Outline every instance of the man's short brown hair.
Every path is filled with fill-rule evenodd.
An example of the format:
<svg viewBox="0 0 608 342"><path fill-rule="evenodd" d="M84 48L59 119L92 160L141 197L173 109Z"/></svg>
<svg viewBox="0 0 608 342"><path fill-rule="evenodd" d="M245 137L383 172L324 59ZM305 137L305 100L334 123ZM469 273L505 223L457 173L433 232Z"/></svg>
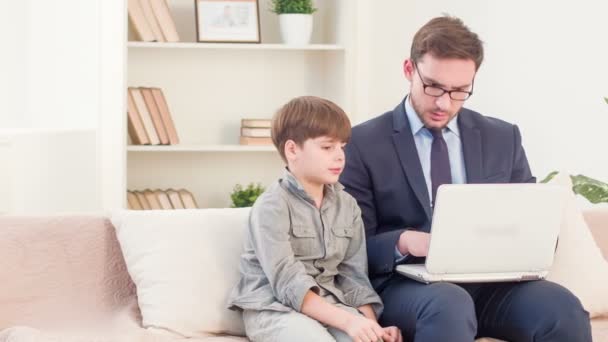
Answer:
<svg viewBox="0 0 608 342"><path fill-rule="evenodd" d="M474 61L476 66L476 70L478 70L483 60L484 55L483 48L483 43L479 38L477 34L471 31L459 18L447 16L433 18L422 27L415 34L411 48L410 57L414 63L417 63L424 55L428 53L437 58L446 58L469 59Z"/></svg>
<svg viewBox="0 0 608 342"><path fill-rule="evenodd" d="M312 96L301 96L293 99L281 107L274 116L272 122L271 135L273 143L279 152L283 160L287 162L284 150L285 144L288 140L292 140L300 146L308 139L323 136L331 137L343 142L348 142L351 134L351 126L349 118L339 106L329 100Z"/></svg>

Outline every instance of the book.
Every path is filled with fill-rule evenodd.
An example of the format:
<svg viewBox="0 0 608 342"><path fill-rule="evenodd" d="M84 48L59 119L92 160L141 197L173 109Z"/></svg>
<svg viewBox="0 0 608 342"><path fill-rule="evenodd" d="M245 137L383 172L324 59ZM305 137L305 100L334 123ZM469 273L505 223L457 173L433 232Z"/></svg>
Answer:
<svg viewBox="0 0 608 342"><path fill-rule="evenodd" d="M151 4L150 0L138 0L140 3L143 10L143 13L157 42L167 42L163 34L155 15Z"/></svg>
<svg viewBox="0 0 608 342"><path fill-rule="evenodd" d="M169 144L169 141L167 133L161 117L159 109L154 99L151 88L139 88L141 92L145 102L146 106L151 117L157 134L159 138L160 144L164 145Z"/></svg>
<svg viewBox="0 0 608 342"><path fill-rule="evenodd" d="M156 190L155 193L160 203L161 208L164 210L169 210L174 209L168 196L166 192L161 190Z"/></svg>
<svg viewBox="0 0 608 342"><path fill-rule="evenodd" d="M144 14L143 9L139 0L128 0L128 13L129 21L135 32L138 39L142 41L150 42L156 40L156 39L146 18Z"/></svg>
<svg viewBox="0 0 608 342"><path fill-rule="evenodd" d="M269 128L258 128L246 127L242 127L241 130L241 136L246 137L271 137L271 129Z"/></svg>
<svg viewBox="0 0 608 342"><path fill-rule="evenodd" d="M143 210L143 208L137 197L135 193L131 191L127 191L127 194L128 208L132 210Z"/></svg>
<svg viewBox="0 0 608 342"><path fill-rule="evenodd" d="M262 128L271 128L271 119L242 119L241 122L241 127Z"/></svg>
<svg viewBox="0 0 608 342"><path fill-rule="evenodd" d="M161 89L159 88L151 88L154 99L160 112L160 115L167 133L169 141L171 145L179 144L179 139L176 128L169 109L167 102Z"/></svg>
<svg viewBox="0 0 608 342"><path fill-rule="evenodd" d="M134 193L137 197L141 205L144 210L149 210L151 209L150 205L143 192L139 191L134 191Z"/></svg>
<svg viewBox="0 0 608 342"><path fill-rule="evenodd" d="M164 37L166 41L171 42L179 42L179 36L173 19L168 5L166 0L149 0L150 2L156 18Z"/></svg>
<svg viewBox="0 0 608 342"><path fill-rule="evenodd" d="M240 144L243 145L273 145L273 143L270 137L245 137L241 136L240 139Z"/></svg>
<svg viewBox="0 0 608 342"><path fill-rule="evenodd" d="M183 203L185 208L188 209L196 209L199 207L198 206L194 197L190 191L183 189L179 189L178 192Z"/></svg>
<svg viewBox="0 0 608 342"><path fill-rule="evenodd" d="M153 121L145 103L145 101L141 92L139 88L129 88L129 92L133 98L136 108L142 120L144 128L149 139L151 145L157 145L161 143L155 129Z"/></svg>
<svg viewBox="0 0 608 342"><path fill-rule="evenodd" d="M150 205L151 210L158 210L162 209L161 203L160 203L158 198L155 193L156 192L149 189L145 189L143 192Z"/></svg>
<svg viewBox="0 0 608 342"><path fill-rule="evenodd" d="M185 208L180 197L180 193L173 189L167 189L166 192L168 196L173 208L176 209L183 209Z"/></svg>
<svg viewBox="0 0 608 342"><path fill-rule="evenodd" d="M131 139L134 144L150 144L150 141L147 135L140 115L137 109L134 101L132 96L129 91L127 93L128 109L127 113L128 117L128 129L129 135Z"/></svg>

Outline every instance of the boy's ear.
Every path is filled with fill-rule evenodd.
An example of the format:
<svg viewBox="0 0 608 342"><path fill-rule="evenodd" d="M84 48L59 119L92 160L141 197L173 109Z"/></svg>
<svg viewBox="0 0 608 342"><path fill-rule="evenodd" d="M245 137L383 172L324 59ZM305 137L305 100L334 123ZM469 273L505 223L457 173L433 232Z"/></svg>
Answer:
<svg viewBox="0 0 608 342"><path fill-rule="evenodd" d="M292 140L287 140L284 146L284 150L285 156L287 160L294 160L296 156L297 148L298 147L296 143Z"/></svg>

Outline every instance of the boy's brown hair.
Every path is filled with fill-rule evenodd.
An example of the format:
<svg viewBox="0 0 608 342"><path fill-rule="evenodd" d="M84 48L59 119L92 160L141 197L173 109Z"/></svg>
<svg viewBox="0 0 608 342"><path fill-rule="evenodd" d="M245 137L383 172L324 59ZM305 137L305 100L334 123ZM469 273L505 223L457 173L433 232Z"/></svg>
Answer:
<svg viewBox="0 0 608 342"><path fill-rule="evenodd" d="M329 100L313 96L301 96L293 99L284 105L277 111L272 120L271 133L272 141L279 152L283 160L287 162L284 150L285 144L288 140L292 140L300 146L308 139L323 136L328 136L347 143L351 134L351 126L349 118L343 110L337 105Z"/></svg>
<svg viewBox="0 0 608 342"><path fill-rule="evenodd" d="M474 61L476 66L476 70L478 70L483 60L484 55L483 46L483 42L479 39L478 35L471 31L459 18L447 16L433 18L422 27L415 34L411 48L410 57L415 64L427 53L437 58L447 58L470 59Z"/></svg>

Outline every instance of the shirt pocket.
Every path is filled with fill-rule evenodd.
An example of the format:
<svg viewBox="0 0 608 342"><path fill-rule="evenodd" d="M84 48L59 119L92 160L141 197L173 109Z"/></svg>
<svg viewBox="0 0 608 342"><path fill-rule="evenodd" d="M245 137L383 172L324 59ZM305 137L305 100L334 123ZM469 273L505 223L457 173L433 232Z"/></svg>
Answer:
<svg viewBox="0 0 608 342"><path fill-rule="evenodd" d="M302 257L310 257L318 254L319 250L319 240L316 231L311 227L304 225L294 225L292 228L291 246L295 256Z"/></svg>
<svg viewBox="0 0 608 342"><path fill-rule="evenodd" d="M354 235L354 230L352 226L341 226L333 226L331 230L333 238L332 244L331 244L333 251L338 257L339 261L343 260L344 257Z"/></svg>

